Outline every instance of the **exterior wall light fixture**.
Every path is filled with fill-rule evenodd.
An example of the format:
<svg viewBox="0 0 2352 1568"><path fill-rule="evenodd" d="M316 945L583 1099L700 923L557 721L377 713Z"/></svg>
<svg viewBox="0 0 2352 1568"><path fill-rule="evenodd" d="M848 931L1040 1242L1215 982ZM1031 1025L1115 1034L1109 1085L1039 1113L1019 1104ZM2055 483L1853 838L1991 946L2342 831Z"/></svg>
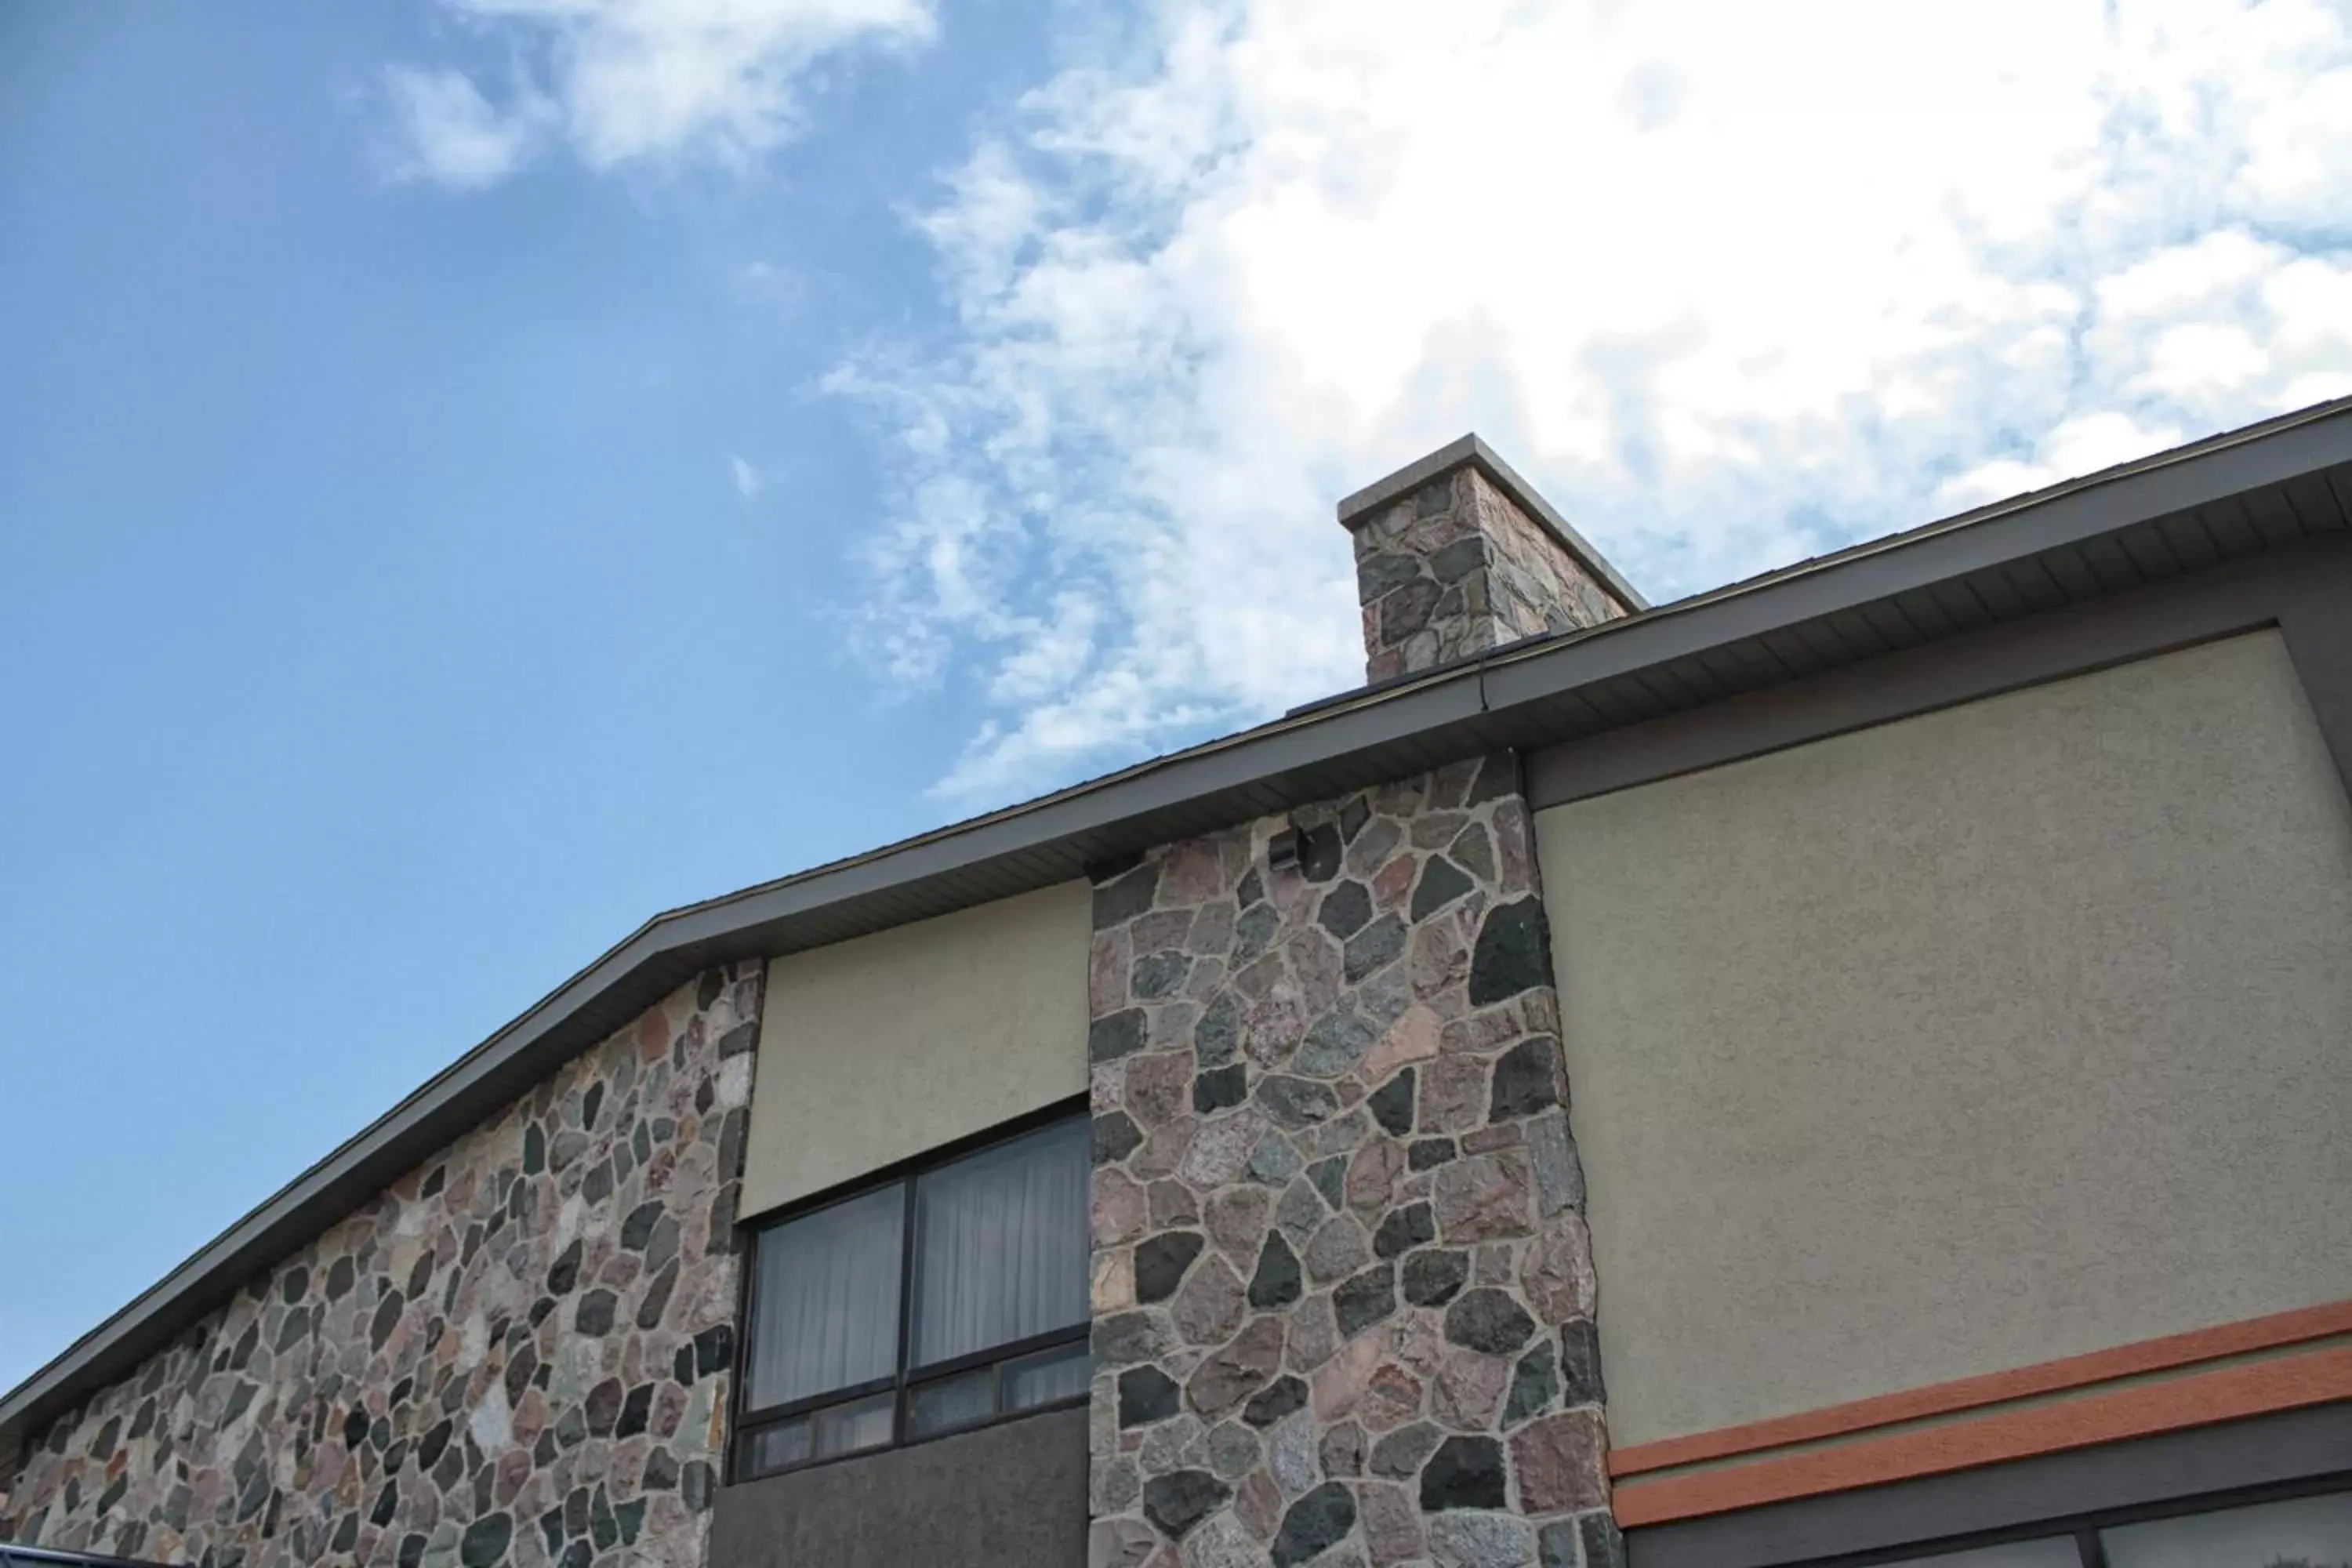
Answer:
<svg viewBox="0 0 2352 1568"><path fill-rule="evenodd" d="M1277 871L1296 868L1300 860L1304 837L1299 829L1293 827L1273 836L1268 844L1268 865L1270 869Z"/></svg>

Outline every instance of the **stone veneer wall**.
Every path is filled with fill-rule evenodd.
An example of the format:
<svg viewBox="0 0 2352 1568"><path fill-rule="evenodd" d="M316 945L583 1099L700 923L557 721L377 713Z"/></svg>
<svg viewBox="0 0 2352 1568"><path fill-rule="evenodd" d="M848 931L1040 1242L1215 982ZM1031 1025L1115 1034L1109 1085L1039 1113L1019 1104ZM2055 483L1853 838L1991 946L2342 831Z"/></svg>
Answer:
<svg viewBox="0 0 2352 1568"><path fill-rule="evenodd" d="M738 1284L731 1233L756 1040L761 967L749 963L703 975L421 1165L115 1384L28 1443L0 1521L0 1539L229 1568L362 1563L435 1568L625 1562L673 1568L699 1564L722 1454Z"/></svg>
<svg viewBox="0 0 2352 1568"><path fill-rule="evenodd" d="M1095 1568L1273 1568L1434 1563L1448 1568L1615 1568L1622 1549L1610 1517L1581 1172L1567 1129L1555 994L1517 759L1501 755L1160 850L1096 889L1091 972L1095 1160L1090 1557ZM1294 822L1308 831L1298 868L1269 871L1267 840Z"/></svg>
<svg viewBox="0 0 2352 1568"><path fill-rule="evenodd" d="M1373 681L1430 668L1528 637L1595 625L1628 613L1610 590L1583 569L1555 539L1474 466L1463 466L1352 523L1369 679Z"/></svg>

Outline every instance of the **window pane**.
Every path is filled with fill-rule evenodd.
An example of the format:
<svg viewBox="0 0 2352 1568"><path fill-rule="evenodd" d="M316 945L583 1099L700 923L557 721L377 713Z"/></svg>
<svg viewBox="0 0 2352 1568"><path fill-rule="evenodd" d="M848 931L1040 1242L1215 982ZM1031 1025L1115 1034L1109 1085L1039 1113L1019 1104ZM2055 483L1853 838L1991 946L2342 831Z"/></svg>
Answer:
<svg viewBox="0 0 2352 1568"><path fill-rule="evenodd" d="M1899 1568L2080 1568L2081 1555L2071 1534L2003 1544L1916 1559L1906 1559Z"/></svg>
<svg viewBox="0 0 2352 1568"><path fill-rule="evenodd" d="M2336 1493L2114 1528L2100 1532L2110 1568L2333 1568L2352 1563L2352 1493Z"/></svg>
<svg viewBox="0 0 2352 1568"><path fill-rule="evenodd" d="M886 1392L845 1405L820 1410L813 1415L815 1458L832 1457L888 1444L892 1440L895 1392Z"/></svg>
<svg viewBox="0 0 2352 1568"><path fill-rule="evenodd" d="M896 1374L905 1193L896 1184L762 1233L757 1243L756 1319L750 1397L755 1410Z"/></svg>
<svg viewBox="0 0 2352 1568"><path fill-rule="evenodd" d="M927 1174L918 1183L914 1340L914 1364L929 1364L1080 1323L1087 1317L1089 1128L1084 1118L1045 1129Z"/></svg>
<svg viewBox="0 0 2352 1568"><path fill-rule="evenodd" d="M766 1474L805 1461L810 1456L810 1425L807 1417L802 1415L755 1433L752 1437L750 1468L756 1474Z"/></svg>
<svg viewBox="0 0 2352 1568"><path fill-rule="evenodd" d="M1091 1362L1087 1346L1083 1342L1043 1352L1006 1365L1003 1372L1004 1403L1007 1411L1026 1409L1081 1396L1087 1392Z"/></svg>
<svg viewBox="0 0 2352 1568"><path fill-rule="evenodd" d="M995 1414L996 1370L992 1365L920 1386L910 1392L908 1417L909 1436L926 1436L984 1419Z"/></svg>

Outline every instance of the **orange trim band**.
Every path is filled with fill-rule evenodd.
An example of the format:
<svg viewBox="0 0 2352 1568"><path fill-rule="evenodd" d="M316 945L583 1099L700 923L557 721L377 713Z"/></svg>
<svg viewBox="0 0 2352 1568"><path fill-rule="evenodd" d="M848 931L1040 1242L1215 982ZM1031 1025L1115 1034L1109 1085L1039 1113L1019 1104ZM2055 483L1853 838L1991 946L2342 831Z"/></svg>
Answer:
<svg viewBox="0 0 2352 1568"><path fill-rule="evenodd" d="M2178 1334L2033 1365L1912 1389L1784 1416L1617 1449L1609 1457L1612 1476L1622 1477L1832 1437L1895 1423L1935 1416L2155 1372L2172 1370L2223 1357L2289 1346L2352 1331L2352 1301L2348 1300Z"/></svg>
<svg viewBox="0 0 2352 1568"><path fill-rule="evenodd" d="M1633 1482L1615 1489L1614 1504L1619 1524L1629 1528L1905 1479L2352 1398L2352 1348L2334 1348L2193 1373L2171 1381L2088 1395L2060 1404L1995 1413L1948 1425L1684 1476Z"/></svg>

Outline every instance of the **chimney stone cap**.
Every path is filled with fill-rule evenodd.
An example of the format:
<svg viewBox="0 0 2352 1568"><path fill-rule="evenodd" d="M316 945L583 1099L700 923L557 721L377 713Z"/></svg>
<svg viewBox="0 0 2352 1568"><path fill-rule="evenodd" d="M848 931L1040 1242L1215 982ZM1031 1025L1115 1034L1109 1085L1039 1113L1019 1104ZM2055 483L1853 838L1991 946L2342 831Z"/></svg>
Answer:
<svg viewBox="0 0 2352 1568"><path fill-rule="evenodd" d="M1549 533L1576 563L1619 598L1630 613L1646 610L1650 603L1547 500L1474 431L1347 496L1337 504L1338 520L1352 532L1379 510L1464 467L1474 467Z"/></svg>

